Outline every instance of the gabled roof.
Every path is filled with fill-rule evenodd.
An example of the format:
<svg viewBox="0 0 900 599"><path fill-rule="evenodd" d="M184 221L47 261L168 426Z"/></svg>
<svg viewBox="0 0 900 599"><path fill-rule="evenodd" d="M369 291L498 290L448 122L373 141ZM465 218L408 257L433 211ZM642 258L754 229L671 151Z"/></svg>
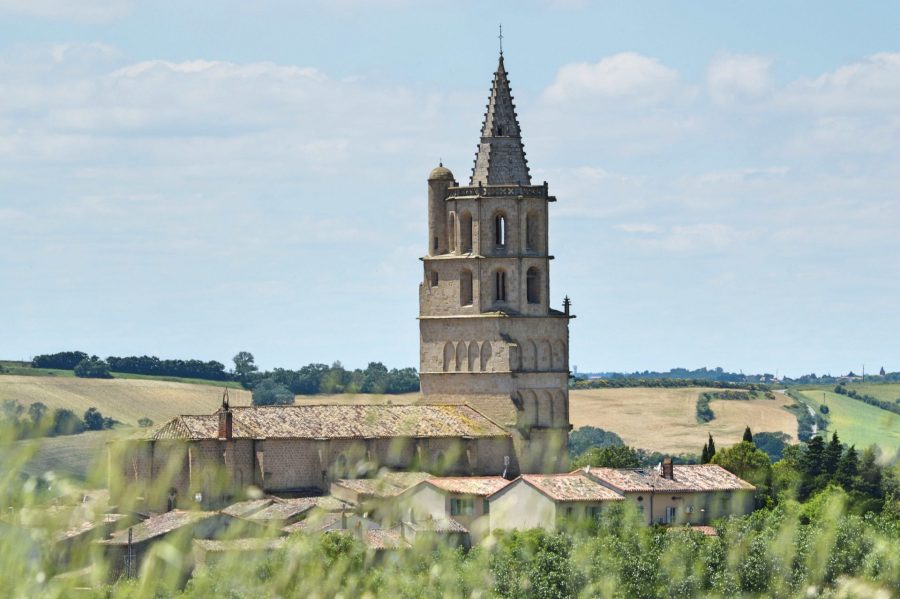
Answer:
<svg viewBox="0 0 900 599"><path fill-rule="evenodd" d="M371 438L414 438L507 437L507 431L498 424L468 405L416 405L310 405L233 407L233 438L284 439L348 439ZM152 439L175 439L194 440L218 438L218 413L207 416L179 416L165 423L151 434Z"/></svg>
<svg viewBox="0 0 900 599"><path fill-rule="evenodd" d="M218 412L210 415L180 415L164 423L152 431L150 437L155 440L172 439L187 440L218 439ZM253 438L258 437L257 432L235 420L233 424L232 438Z"/></svg>
<svg viewBox="0 0 900 599"><path fill-rule="evenodd" d="M577 471L573 473L553 474L523 474L520 478L553 500L561 502L578 501L615 501L625 499L622 495L609 489Z"/></svg>
<svg viewBox="0 0 900 599"><path fill-rule="evenodd" d="M174 510L165 513L153 516L131 527L132 533L132 542L137 543L157 537L183 527L191 525L216 516L217 512ZM124 545L128 543L128 529L115 532L108 539L98 542L109 545Z"/></svg>
<svg viewBox="0 0 900 599"><path fill-rule="evenodd" d="M499 476L484 476L480 477L436 477L427 479L423 484L429 484L441 490L455 494L478 496L488 496L508 485L511 481Z"/></svg>
<svg viewBox="0 0 900 599"><path fill-rule="evenodd" d="M688 465L675 464L673 468L673 479L663 478L653 467L630 469L594 468L576 470L604 484L621 492L683 492L738 491L754 491L755 487L716 464Z"/></svg>
<svg viewBox="0 0 900 599"><path fill-rule="evenodd" d="M365 479L337 479L331 484L348 489L362 496L368 496L378 498L386 498L396 496L408 489L431 477L429 473L419 472L388 472L375 478Z"/></svg>
<svg viewBox="0 0 900 599"><path fill-rule="evenodd" d="M515 108L502 53L493 80L470 185L530 185L531 182Z"/></svg>

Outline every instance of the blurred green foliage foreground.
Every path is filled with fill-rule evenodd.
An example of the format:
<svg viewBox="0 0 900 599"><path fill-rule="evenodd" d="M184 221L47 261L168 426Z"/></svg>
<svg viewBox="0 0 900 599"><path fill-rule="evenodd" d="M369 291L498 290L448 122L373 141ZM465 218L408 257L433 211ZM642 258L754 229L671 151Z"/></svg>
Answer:
<svg viewBox="0 0 900 599"><path fill-rule="evenodd" d="M90 509L86 504L73 505L66 497L82 497L80 492L49 476L39 480L19 474L33 447L0 441L0 499L5 512L0 520L0 597L97 597L184 598L369 597L499 597L522 598L608 597L635 598L672 597L900 597L900 515L895 498L886 500L881 509L859 513L850 494L834 484L817 491L802 503L785 496L748 516L719 521L714 537L697 530L645 527L629 504L606 509L599 520L578 522L563 532L525 531L496 534L467 552L430 541L407 549L375 551L345 531L293 536L272 543L266 551L223 552L214 559L195 561L197 543L171 534L152 545L129 577L110 582L109 574L121 568L97 541L107 532L67 537L73 511ZM229 529L229 535L240 537L240 531Z"/></svg>

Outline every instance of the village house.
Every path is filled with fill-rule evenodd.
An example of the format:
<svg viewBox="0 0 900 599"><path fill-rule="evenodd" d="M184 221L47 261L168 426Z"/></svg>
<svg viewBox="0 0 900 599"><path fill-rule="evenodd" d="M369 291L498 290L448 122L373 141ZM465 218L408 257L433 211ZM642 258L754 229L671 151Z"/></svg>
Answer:
<svg viewBox="0 0 900 599"><path fill-rule="evenodd" d="M522 475L487 498L490 505L490 530L524 530L535 528L555 530L569 522L574 522L583 518L598 518L605 507L625 499L623 495L602 485L580 470L571 473L540 475Z"/></svg>
<svg viewBox="0 0 900 599"><path fill-rule="evenodd" d="M755 487L716 464L688 465L673 464L670 458L666 458L658 468L615 469L609 468L585 468L577 472L622 495L635 504L644 517L647 524L678 524L705 525L717 518L729 515L743 515L751 512L754 508Z"/></svg>
<svg viewBox="0 0 900 599"><path fill-rule="evenodd" d="M443 521L454 520L467 530L473 543L478 543L490 532L489 515L490 505L486 498L511 482L497 475L488 477L434 477L426 479L406 490L395 499L405 522L418 523L424 520Z"/></svg>

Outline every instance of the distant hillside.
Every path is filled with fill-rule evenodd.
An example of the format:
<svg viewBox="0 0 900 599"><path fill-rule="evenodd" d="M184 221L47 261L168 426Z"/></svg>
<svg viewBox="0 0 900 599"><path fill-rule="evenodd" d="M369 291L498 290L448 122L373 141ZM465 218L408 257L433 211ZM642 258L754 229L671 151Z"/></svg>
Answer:
<svg viewBox="0 0 900 599"><path fill-rule="evenodd" d="M699 453L711 432L719 448L739 442L746 426L750 426L753 432L784 432L796 443L798 425L796 417L785 408L793 403L791 399L781 394L776 394L776 399L760 399L749 401L732 401L716 400L709 403L716 416L710 423L698 423L696 415L697 400L701 392L718 390L704 387L684 388L662 388L629 387L625 388L577 390L570 391L570 420L575 428L589 425L617 433L626 444L643 449L674 453Z"/></svg>

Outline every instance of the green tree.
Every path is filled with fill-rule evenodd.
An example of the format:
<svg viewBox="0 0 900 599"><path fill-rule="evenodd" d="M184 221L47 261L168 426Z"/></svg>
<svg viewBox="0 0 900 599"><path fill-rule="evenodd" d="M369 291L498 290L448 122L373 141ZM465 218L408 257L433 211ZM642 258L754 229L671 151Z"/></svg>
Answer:
<svg viewBox="0 0 900 599"><path fill-rule="evenodd" d="M292 405L294 402L294 396L288 388L278 383L273 378L267 378L256 383L253 388L252 395L252 401L253 405L263 406L268 405Z"/></svg>
<svg viewBox="0 0 900 599"><path fill-rule="evenodd" d="M80 418L72 411L68 409L56 409L53 413L52 435L70 435L80 433L84 431L84 424Z"/></svg>
<svg viewBox="0 0 900 599"><path fill-rule="evenodd" d="M587 466L598 467L621 468L638 468L641 464L640 459L636 450L630 447L622 445L614 445L616 446L594 447L589 449L572 462L572 467L579 468Z"/></svg>
<svg viewBox="0 0 900 599"><path fill-rule="evenodd" d="M28 410L29 418L31 419L33 426L37 427L41 425L46 417L49 408L42 402L34 402L29 405Z"/></svg>
<svg viewBox="0 0 900 599"><path fill-rule="evenodd" d="M746 442L753 443L753 435L749 426L747 426L744 431L742 440Z"/></svg>
<svg viewBox="0 0 900 599"><path fill-rule="evenodd" d="M253 373L258 371L253 354L247 351L240 351L233 357L234 367L234 371L240 381L245 381Z"/></svg>
<svg viewBox="0 0 900 599"><path fill-rule="evenodd" d="M82 360L73 369L75 376L83 378L111 378L108 364L97 356L93 356Z"/></svg>
<svg viewBox="0 0 900 599"><path fill-rule="evenodd" d="M828 475L829 480L836 473L841 456L843 452L843 448L838 437L837 432L834 432L831 440L824 450L822 458L822 473Z"/></svg>
<svg viewBox="0 0 900 599"><path fill-rule="evenodd" d="M710 432L707 445L708 447L708 459L710 462L716 454L716 449L714 441Z"/></svg>
<svg viewBox="0 0 900 599"><path fill-rule="evenodd" d="M825 445L821 436L817 435L809 440L801 453L799 461L799 470L801 474L802 480L801 486L799 492L799 499L804 500L814 492L824 487L825 482L822 476L823 470L823 460L825 449Z"/></svg>
<svg viewBox="0 0 900 599"><path fill-rule="evenodd" d="M26 409L17 401L12 399L3 400L2 409L3 418L13 423L17 422Z"/></svg>
<svg viewBox="0 0 900 599"><path fill-rule="evenodd" d="M90 407L84 412L83 419L85 429L93 431L102 430L104 427L104 419L101 413L96 407Z"/></svg>
<svg viewBox="0 0 900 599"><path fill-rule="evenodd" d="M855 483L859 468L858 456L854 445L851 445L843 454L839 460L836 472L833 480L840 485L846 490L850 490Z"/></svg>
<svg viewBox="0 0 900 599"><path fill-rule="evenodd" d="M152 426L154 423L152 419L145 417L141 417L143 418L138 419L137 423L139 427L143 428L147 428Z"/></svg>
<svg viewBox="0 0 900 599"><path fill-rule="evenodd" d="M570 456L574 458L580 455L592 447L604 447L610 445L624 445L624 441L616 433L592 426L584 426L576 429L570 433L568 441L568 447Z"/></svg>
<svg viewBox="0 0 900 599"><path fill-rule="evenodd" d="M719 465L739 477L759 487L765 487L770 475L771 463L767 454L759 450L751 443L744 441L716 453L711 462Z"/></svg>
<svg viewBox="0 0 900 599"><path fill-rule="evenodd" d="M702 449L700 464L705 464L709 463L708 445L709 444L705 443Z"/></svg>

